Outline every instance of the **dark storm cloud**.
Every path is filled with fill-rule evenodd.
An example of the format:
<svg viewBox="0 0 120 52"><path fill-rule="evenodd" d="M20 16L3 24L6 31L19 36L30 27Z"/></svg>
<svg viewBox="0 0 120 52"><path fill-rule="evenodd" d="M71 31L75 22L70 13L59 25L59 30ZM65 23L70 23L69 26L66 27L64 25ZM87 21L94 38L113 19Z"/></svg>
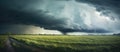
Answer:
<svg viewBox="0 0 120 52"><path fill-rule="evenodd" d="M34 7L37 2L43 3L41 2L44 0L39 1L41 0L0 0L0 22L1 26L3 24L8 24L6 25L13 24L19 24L32 25L39 26L45 28L45 29L58 30L64 33L69 32L101 32L99 33L105 32L109 32L103 29L83 29L81 28L83 27L79 26L81 29L71 28L66 27L65 25L67 24L67 20L70 20L66 18L59 18L55 16L47 14L51 11L45 11L40 9L38 10L33 9L32 7ZM81 0L79 1L81 2L81 1L84 2L94 4L101 6L100 9L97 9L101 11L102 10L105 8L105 9L108 8L113 11L116 12L118 12L115 10L119 10L118 7L114 7L116 6L120 6L118 3L118 2L117 0L116 3L112 3L112 2L107 0L103 1L97 0L94 1L90 0ZM116 13L119 14L119 13L120 12ZM70 0L65 0L68 1ZM115 4L117 5L112 5ZM78 2L79 0L78 0L77 0ZM116 1L114 1L112 1L114 2ZM1 27L0 29L2 29ZM107 6L109 7L106 7Z"/></svg>
<svg viewBox="0 0 120 52"><path fill-rule="evenodd" d="M102 15L105 15L111 17L112 19L117 18L118 19L119 18L120 20L120 11L119 13L120 9L120 0L103 0L105 1L101 0L76 0L76 1L90 4L96 7L98 11L102 12ZM111 15L110 13L114 13L118 15L118 16Z"/></svg>
<svg viewBox="0 0 120 52"><path fill-rule="evenodd" d="M49 29L59 28L59 27L62 23L62 26L65 22L64 23L65 19L61 19L57 20L59 19L54 19L54 16L46 15L46 13L45 15L46 11L40 11L42 10L29 12L23 11L15 10L7 8L4 9L1 9L1 11L2 11L0 15L1 17L0 21L1 25L4 24L22 24L33 25L43 27Z"/></svg>
<svg viewBox="0 0 120 52"><path fill-rule="evenodd" d="M46 13L50 13L48 11L36 10L31 10L27 9L30 11L27 11L23 10L25 7L31 4L35 4L33 3L38 1L40 0L33 0L35 1L31 0L0 0L0 23L1 25L8 24L6 25L17 24L22 24L33 25L42 27L48 29L61 30L62 32L65 28L60 25L64 25L65 24L65 20L67 19L55 19L54 16L47 15ZM3 28L3 26L0 26L1 32L5 30L1 29ZM7 29L7 27L4 27L5 28Z"/></svg>

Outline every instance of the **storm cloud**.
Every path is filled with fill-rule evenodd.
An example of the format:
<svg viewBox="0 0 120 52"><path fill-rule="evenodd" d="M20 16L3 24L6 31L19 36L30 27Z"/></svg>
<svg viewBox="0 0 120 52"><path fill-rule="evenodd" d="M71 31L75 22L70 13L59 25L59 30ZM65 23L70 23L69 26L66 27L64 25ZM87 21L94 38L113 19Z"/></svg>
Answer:
<svg viewBox="0 0 120 52"><path fill-rule="evenodd" d="M120 14L119 16L120 12L119 13L120 9L120 0L103 0L105 1L97 0L76 0L76 1L90 4L96 7L97 11L103 12L102 13L102 14L110 17L114 19L115 18L120 19ZM117 16L116 17L116 15L117 15Z"/></svg>
<svg viewBox="0 0 120 52"><path fill-rule="evenodd" d="M51 1L45 0L0 0L0 22L1 26L0 31L4 31L2 29L3 26L15 24L16 25L31 25L35 26L40 27L51 30L56 30L60 31L64 33L71 32L91 32L89 33L95 32L99 33L114 32L119 32L120 30L119 23L120 25L119 16L120 13L118 12L120 9L119 7L120 5L119 3L120 1L114 0L107 0L103 1L97 0L93 1L95 0L49 0ZM22 29L26 30L25 28ZM6 28L5 26L4 28Z"/></svg>

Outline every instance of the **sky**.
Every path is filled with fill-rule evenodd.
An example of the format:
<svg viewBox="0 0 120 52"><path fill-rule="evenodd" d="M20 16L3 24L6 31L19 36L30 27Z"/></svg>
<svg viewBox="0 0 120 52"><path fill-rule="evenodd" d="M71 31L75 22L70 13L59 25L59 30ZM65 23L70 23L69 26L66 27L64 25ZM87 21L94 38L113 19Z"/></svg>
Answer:
<svg viewBox="0 0 120 52"><path fill-rule="evenodd" d="M84 33L82 34L91 33L120 33L120 1L118 0L103 0L105 1L99 0L0 0L0 32L1 34L9 32L19 34L63 34L79 34Z"/></svg>

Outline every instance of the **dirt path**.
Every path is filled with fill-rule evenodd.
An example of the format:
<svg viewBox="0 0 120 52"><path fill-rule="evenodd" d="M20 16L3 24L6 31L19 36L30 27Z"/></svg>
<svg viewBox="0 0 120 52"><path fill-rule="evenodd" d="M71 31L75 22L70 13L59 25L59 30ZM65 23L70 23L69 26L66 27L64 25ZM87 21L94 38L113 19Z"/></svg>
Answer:
<svg viewBox="0 0 120 52"><path fill-rule="evenodd" d="M21 46L30 50L32 50L32 52L49 52L51 51L42 50L44 49L37 48L30 46L24 44L15 40L11 38L9 38L10 41L16 43L16 44Z"/></svg>
<svg viewBox="0 0 120 52"><path fill-rule="evenodd" d="M6 52L15 52L13 47L12 46L9 38L8 38L5 44L6 46Z"/></svg>

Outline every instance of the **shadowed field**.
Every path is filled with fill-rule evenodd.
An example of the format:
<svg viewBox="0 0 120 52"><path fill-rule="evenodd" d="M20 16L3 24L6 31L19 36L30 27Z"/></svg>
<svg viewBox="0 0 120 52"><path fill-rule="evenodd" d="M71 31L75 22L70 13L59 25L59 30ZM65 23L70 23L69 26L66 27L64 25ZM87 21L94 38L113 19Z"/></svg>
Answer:
<svg viewBox="0 0 120 52"><path fill-rule="evenodd" d="M66 36L68 35L64 36L60 35L61 36L50 36L34 35L13 35L9 37L8 38L10 40L11 44L14 49L15 52L120 52L120 36ZM4 45L2 43L3 41L0 41L0 45ZM1 48L0 48L1 51L3 49ZM2 40L2 38L0 38L0 40ZM5 46L0 46L3 47ZM3 37L2 35L1 37ZM6 38L7 39L7 35Z"/></svg>

